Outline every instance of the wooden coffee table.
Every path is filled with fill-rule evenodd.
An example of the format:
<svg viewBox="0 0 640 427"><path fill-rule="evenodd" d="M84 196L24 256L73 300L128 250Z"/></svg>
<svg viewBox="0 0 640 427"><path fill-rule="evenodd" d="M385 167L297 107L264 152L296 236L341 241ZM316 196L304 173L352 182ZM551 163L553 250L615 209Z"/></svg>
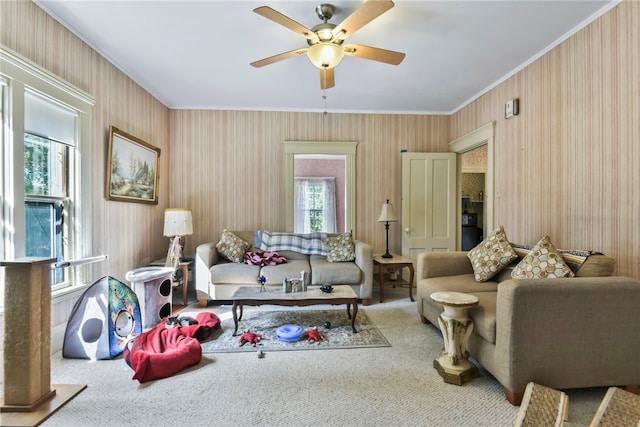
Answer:
<svg viewBox="0 0 640 427"><path fill-rule="evenodd" d="M233 303L232 310L234 322L234 330L233 335L237 335L238 323L242 319L243 309L244 305L253 306L258 306L268 304L284 306L307 306L324 304L339 305L346 304L348 318L351 319L351 325L353 333L357 333L355 326L355 321L358 310L357 295L351 287L347 285L334 285L331 293L326 293L321 291L319 286L309 286L307 291L290 293L283 293L281 288L274 288L267 287L265 291L261 292L259 287L252 287L248 286L238 288L231 298Z"/></svg>

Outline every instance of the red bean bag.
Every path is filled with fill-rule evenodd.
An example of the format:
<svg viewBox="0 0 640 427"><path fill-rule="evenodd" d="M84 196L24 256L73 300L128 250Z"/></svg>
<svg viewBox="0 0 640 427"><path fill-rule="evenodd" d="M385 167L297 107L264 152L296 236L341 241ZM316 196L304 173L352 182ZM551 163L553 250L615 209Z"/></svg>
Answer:
<svg viewBox="0 0 640 427"><path fill-rule="evenodd" d="M140 383L156 379L166 378L190 366L198 364L203 356L200 341L210 336L214 329L220 326L220 320L215 314L207 312L201 312L196 317L197 324L186 326L177 326L173 328L166 328L164 321L139 336L127 345L124 351L124 358L135 373L132 379L137 379Z"/></svg>

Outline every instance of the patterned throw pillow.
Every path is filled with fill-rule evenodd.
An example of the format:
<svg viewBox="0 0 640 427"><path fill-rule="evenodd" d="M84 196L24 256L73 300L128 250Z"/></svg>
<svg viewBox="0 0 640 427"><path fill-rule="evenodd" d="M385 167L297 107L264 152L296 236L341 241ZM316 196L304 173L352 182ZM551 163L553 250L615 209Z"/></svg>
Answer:
<svg viewBox="0 0 640 427"><path fill-rule="evenodd" d="M516 266L511 274L512 278L520 278L524 279L539 278L549 278L574 277L574 273L565 262L563 258L555 247L551 242L549 236L545 235Z"/></svg>
<svg viewBox="0 0 640 427"><path fill-rule="evenodd" d="M251 244L243 240L233 233L225 229L224 229L220 240L216 245L217 251L223 256L232 262L241 263L243 262L244 253L251 247Z"/></svg>
<svg viewBox="0 0 640 427"><path fill-rule="evenodd" d="M500 227L494 230L478 245L469 251L467 255L472 264L476 281L481 282L489 280L518 257L509 242L502 226Z"/></svg>
<svg viewBox="0 0 640 427"><path fill-rule="evenodd" d="M326 249L328 262L349 262L355 260L355 246L352 239L351 232L347 232L336 236L326 237L322 239Z"/></svg>

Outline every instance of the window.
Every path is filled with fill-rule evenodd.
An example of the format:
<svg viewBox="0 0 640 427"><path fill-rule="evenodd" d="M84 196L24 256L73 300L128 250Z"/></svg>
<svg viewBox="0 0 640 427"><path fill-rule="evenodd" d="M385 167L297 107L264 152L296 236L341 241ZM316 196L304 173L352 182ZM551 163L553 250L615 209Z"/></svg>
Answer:
<svg viewBox="0 0 640 427"><path fill-rule="evenodd" d="M29 257L43 257L54 258L58 261L65 259L65 252L69 253L64 242L68 242L68 230L64 228L63 217L71 217L68 212L63 215L65 206L70 206L71 202L69 195L67 183L71 149L67 145L28 133L24 133L24 164L25 200L25 255ZM65 270L57 269L52 272L52 285L57 286L66 282Z"/></svg>
<svg viewBox="0 0 640 427"><path fill-rule="evenodd" d="M296 177L294 192L295 199L294 232L304 233L315 232L323 232L336 233L336 228L335 183L334 177L322 178L312 178Z"/></svg>
<svg viewBox="0 0 640 427"><path fill-rule="evenodd" d="M68 218L69 223L73 223L74 213L73 209L64 210L65 206L73 207L73 195L70 190L77 179L71 166L76 143L78 113L61 105L54 100L28 90L25 92L24 115L25 129L23 147L25 211L25 257L49 257L61 261L70 257L70 230L64 226L63 218ZM66 269L54 269L52 273L51 284L56 287L67 283Z"/></svg>
<svg viewBox="0 0 640 427"><path fill-rule="evenodd" d="M90 121L94 101L91 97L8 50L0 47L0 77L1 101L0 118L2 126L1 143L2 183L0 219L2 223L0 253L1 259L15 259L25 257L48 257L62 262L90 256L91 229L82 225L90 223L90 203L82 203L83 199L88 201L91 179L89 163L90 155ZM73 263L70 267L52 269L52 291L85 284L89 276L87 268ZM86 156L80 156L80 151L86 152Z"/></svg>
<svg viewBox="0 0 640 427"><path fill-rule="evenodd" d="M343 204L339 209L342 220L337 227L337 232L351 231L354 237L357 236L356 211L356 142L298 141L284 141L284 152L285 156L284 175L285 231L295 231L295 194L296 158L303 156L340 156L344 162L344 183L340 187L338 192L339 204ZM325 176L337 176L328 172ZM298 175L309 176L303 173Z"/></svg>
<svg viewBox="0 0 640 427"><path fill-rule="evenodd" d="M63 259L63 227L62 218L63 204L59 201L40 201L26 200L25 206L26 230L25 228L26 252L26 256L54 258L59 261ZM65 283L65 270L60 269L52 270L52 277L51 282L54 286Z"/></svg>

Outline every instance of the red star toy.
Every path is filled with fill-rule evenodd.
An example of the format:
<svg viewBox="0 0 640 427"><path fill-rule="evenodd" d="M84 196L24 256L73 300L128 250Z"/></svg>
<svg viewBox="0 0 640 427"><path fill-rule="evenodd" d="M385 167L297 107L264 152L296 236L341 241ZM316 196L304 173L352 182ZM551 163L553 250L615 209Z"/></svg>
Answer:
<svg viewBox="0 0 640 427"><path fill-rule="evenodd" d="M324 340L324 335L316 328L312 329L303 333L302 338L307 338L308 342L311 343L315 342L319 344L321 342L320 341Z"/></svg>
<svg viewBox="0 0 640 427"><path fill-rule="evenodd" d="M242 346L247 342L253 345L254 346L260 342L262 338L262 334L253 333L249 330L246 330L242 335L239 340L240 346Z"/></svg>

